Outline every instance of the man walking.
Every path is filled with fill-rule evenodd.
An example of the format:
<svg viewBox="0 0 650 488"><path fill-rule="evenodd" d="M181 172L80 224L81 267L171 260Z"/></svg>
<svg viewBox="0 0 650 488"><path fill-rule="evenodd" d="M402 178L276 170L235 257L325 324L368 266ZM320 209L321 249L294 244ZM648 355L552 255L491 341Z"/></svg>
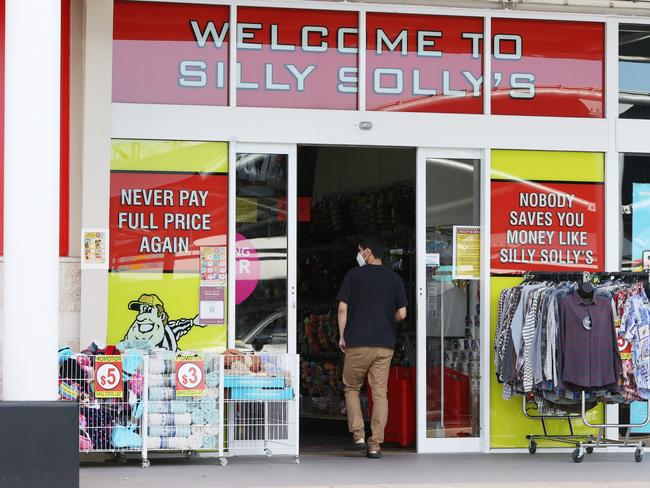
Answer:
<svg viewBox="0 0 650 488"><path fill-rule="evenodd" d="M346 450L365 450L367 457L375 459L381 458L381 446L388 415L387 387L389 371L395 344L395 322L405 319L407 300L403 282L397 274L381 264L385 249L377 237L371 236L359 241L357 259L359 266L346 274L337 297L339 302L338 319L340 336L339 347L345 354L343 378L349 430L353 436L353 441ZM359 393L367 374L372 393L373 409L371 424L372 435L366 445L364 423L359 400Z"/></svg>

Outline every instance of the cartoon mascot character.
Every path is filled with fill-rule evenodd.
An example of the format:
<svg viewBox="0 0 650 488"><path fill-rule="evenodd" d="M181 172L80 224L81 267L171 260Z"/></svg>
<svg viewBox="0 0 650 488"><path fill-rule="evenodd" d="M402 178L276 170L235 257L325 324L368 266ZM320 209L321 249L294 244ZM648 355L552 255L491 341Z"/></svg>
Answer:
<svg viewBox="0 0 650 488"><path fill-rule="evenodd" d="M138 312L123 340L147 340L154 346L174 351L178 350L178 340L189 332L193 326L205 327L198 322L198 315L191 319L184 319L170 320L163 303L156 294L142 294L138 299L127 304L129 309Z"/></svg>

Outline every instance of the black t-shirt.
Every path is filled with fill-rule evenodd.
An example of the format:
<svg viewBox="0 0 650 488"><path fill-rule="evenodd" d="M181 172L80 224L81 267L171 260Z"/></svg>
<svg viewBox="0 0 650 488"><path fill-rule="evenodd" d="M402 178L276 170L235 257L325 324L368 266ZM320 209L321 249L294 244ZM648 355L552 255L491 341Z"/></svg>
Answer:
<svg viewBox="0 0 650 488"><path fill-rule="evenodd" d="M352 269L346 274L336 300L346 303L348 307L347 323L344 334L347 347L355 347L368 346L394 348L395 342L395 311L406 306L407 302L405 288L401 278L394 272L382 265L367 265Z"/></svg>

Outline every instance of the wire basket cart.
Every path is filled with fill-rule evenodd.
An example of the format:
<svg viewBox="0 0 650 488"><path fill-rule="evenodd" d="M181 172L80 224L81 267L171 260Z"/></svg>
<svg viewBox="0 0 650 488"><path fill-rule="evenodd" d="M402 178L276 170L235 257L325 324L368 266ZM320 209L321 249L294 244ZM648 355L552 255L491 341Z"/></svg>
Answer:
<svg viewBox="0 0 650 488"><path fill-rule="evenodd" d="M181 453L189 457L196 457L203 452L217 452L222 444L222 408L220 404L221 388L222 356L214 353L175 353L170 351L158 350L151 353L148 374L148 404L147 415L148 423L146 444L149 451L157 453Z"/></svg>
<svg viewBox="0 0 650 488"><path fill-rule="evenodd" d="M293 456L294 462L299 464L299 438L298 434L299 416L298 392L299 382L299 356L288 354L261 354L254 356L222 356L223 376L221 402L224 419L225 442L220 446L219 454L222 464L227 463L227 457L251 455L280 455Z"/></svg>
<svg viewBox="0 0 650 488"><path fill-rule="evenodd" d="M643 459L645 444L641 441L630 440L631 428L644 427L650 423L650 402L647 402L648 408L645 422L635 424L631 423L622 424L616 423L592 423L587 416L585 392L581 393L581 412L575 414L553 415L536 415L530 413L533 408L529 408L526 396L523 397L522 408L524 415L528 418L541 421L543 434L530 434L526 436L529 444L529 453L534 455L537 451L537 440L546 440L570 445L575 448L572 453L572 458L575 463L581 463L584 459L586 454L592 454L596 448L634 448L634 460L640 463ZM549 420L558 420L556 419L566 420L570 434L549 434L546 423ZM595 437L593 434L576 434L573 427L572 420L580 419L587 427L598 428L598 433ZM626 428L626 434L622 440L606 438L606 428Z"/></svg>
<svg viewBox="0 0 650 488"><path fill-rule="evenodd" d="M84 453L112 453L121 461L125 463L127 453L139 453L144 467L148 466L147 447L143 440L143 434L147 429L147 372L148 356L141 354L103 355L75 354L71 353L59 358L59 399L65 401L76 401L79 405L79 452Z"/></svg>

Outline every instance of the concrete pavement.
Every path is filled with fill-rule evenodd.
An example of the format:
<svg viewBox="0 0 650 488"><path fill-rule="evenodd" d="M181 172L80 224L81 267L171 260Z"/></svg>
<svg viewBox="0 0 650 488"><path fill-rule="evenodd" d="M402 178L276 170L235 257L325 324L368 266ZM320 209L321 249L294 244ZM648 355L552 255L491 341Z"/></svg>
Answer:
<svg viewBox="0 0 650 488"><path fill-rule="evenodd" d="M542 488L648 488L650 484L650 458L636 464L631 452L595 453L589 456L580 464L573 463L569 453L507 454L455 454L429 455L389 452L380 460L371 460L355 455L336 453L325 455L302 455L300 465L293 464L292 459L284 457L262 458L233 458L227 466L220 466L216 459L152 459L151 468L143 469L135 459L124 465L109 463L81 466L81 488L142 488L146 487L165 488L246 488L250 487L369 488L419 488L424 486L459 488L517 488L521 487Z"/></svg>

